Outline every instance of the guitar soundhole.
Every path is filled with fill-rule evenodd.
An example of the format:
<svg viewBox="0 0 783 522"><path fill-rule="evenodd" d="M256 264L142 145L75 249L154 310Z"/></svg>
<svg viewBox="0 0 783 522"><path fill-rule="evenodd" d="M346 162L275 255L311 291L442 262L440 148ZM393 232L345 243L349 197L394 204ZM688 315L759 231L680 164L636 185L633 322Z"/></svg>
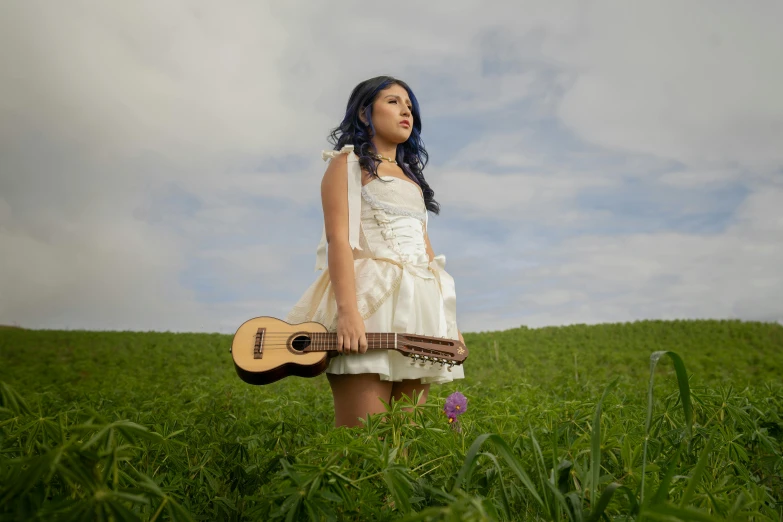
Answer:
<svg viewBox="0 0 783 522"><path fill-rule="evenodd" d="M305 335L301 335L296 337L292 340L292 346L294 350L301 352L305 350L309 347L311 343L311 339Z"/></svg>

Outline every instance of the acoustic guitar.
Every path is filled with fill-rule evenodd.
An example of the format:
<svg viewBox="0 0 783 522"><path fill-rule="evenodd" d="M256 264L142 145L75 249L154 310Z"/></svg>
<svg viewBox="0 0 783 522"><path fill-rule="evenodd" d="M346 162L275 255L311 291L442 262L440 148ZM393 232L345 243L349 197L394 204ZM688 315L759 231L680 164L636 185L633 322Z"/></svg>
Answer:
<svg viewBox="0 0 783 522"><path fill-rule="evenodd" d="M263 316L251 319L242 324L235 333L230 351L237 374L245 382L256 385L270 384L288 376L313 377L318 376L326 370L330 358L339 355L337 348L337 333L328 332L325 326L317 322L291 324L276 318ZM441 368L446 367L450 372L452 367L463 363L468 358L468 351L465 345L458 340L413 334L393 333L366 333L369 350L394 350L411 359L411 365L439 364Z"/></svg>

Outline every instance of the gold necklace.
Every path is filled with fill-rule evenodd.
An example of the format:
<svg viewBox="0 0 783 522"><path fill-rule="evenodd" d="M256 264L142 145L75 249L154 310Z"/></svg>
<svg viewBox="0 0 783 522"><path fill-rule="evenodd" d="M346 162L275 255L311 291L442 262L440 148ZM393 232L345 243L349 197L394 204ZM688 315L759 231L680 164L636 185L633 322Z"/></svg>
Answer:
<svg viewBox="0 0 783 522"><path fill-rule="evenodd" d="M395 165L397 165L397 163L394 159L380 155L381 154L377 154L376 153L375 158L381 160L386 160Z"/></svg>

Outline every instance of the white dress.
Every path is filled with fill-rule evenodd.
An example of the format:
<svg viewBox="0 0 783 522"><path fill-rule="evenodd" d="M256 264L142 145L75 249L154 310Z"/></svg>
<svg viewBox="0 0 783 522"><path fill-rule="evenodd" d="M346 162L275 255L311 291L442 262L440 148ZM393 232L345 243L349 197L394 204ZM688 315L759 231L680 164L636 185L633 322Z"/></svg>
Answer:
<svg viewBox="0 0 783 522"><path fill-rule="evenodd" d="M361 169L351 144L338 151L323 151L324 161L347 152L349 220L349 242L353 249L358 309L364 321L366 332L396 332L459 339L456 321L456 297L454 280L445 270L445 256L440 255L429 261L424 236L427 220L427 212L420 188L413 182L390 176L382 176L383 181L374 179L365 186L361 185ZM456 365L450 371L437 365L411 365L411 359L393 350L379 350L357 355L332 357L326 372L336 374L376 373L384 381L400 381L404 379L419 379L423 383L442 383L465 377L462 365ZM327 266L325 227L317 252L316 269L324 271L308 288L287 316L286 321L292 324L314 321L323 324L329 332L337 331L337 305Z"/></svg>

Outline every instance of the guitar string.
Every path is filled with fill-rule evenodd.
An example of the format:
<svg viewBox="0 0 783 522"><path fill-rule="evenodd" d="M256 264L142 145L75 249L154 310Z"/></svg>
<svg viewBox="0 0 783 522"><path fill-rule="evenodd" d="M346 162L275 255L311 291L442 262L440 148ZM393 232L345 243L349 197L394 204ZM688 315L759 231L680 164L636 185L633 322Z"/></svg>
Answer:
<svg viewBox="0 0 783 522"><path fill-rule="evenodd" d="M454 355L444 351L432 349L432 350L417 348L409 348L409 351L417 351L425 353L435 353L442 354L445 356L450 356ZM285 350L290 346L287 344L270 344L272 343L262 345L263 349L276 350L274 349ZM313 347L311 345L300 351L308 351L306 350L316 351L320 348L328 347L331 348L335 348L339 345L320 345ZM394 349L392 348L386 348L379 346L372 346L368 345L368 349Z"/></svg>
<svg viewBox="0 0 783 522"><path fill-rule="evenodd" d="M268 347L286 347L295 343L279 342L263 342L261 346ZM449 351L450 347L446 346L434 346L430 348L414 347L416 346L410 348L412 349L440 351ZM317 342L307 345L311 346L315 345L319 346L340 346L340 344L333 342ZM388 344L380 343L375 343L369 342L368 347L377 347L382 344L385 346L393 346L393 343ZM409 346L405 343L397 343L401 346ZM255 343L245 343L249 345Z"/></svg>
<svg viewBox="0 0 783 522"><path fill-rule="evenodd" d="M419 337L433 339L449 339L436 336L412 333L390 332L365 332L365 335L381 336L380 335L392 337L392 336ZM310 335L321 336L325 335L332 336L336 336L337 332L296 332L296 334L280 332L270 332L263 334L266 337L274 336L279 337L289 337L293 335ZM252 333L248 334L242 334L245 335L250 335L254 336L258 333Z"/></svg>
<svg viewBox="0 0 783 522"><path fill-rule="evenodd" d="M297 337L288 335L266 335L262 337L262 342L267 345L277 342L277 344L288 344L288 340L295 341ZM311 338L312 344L339 345L339 340L333 337L327 338L316 338ZM368 344L395 344L395 340L391 335L387 338L379 338L375 337L367 340ZM446 349L450 347L452 342L458 342L460 341L448 339L441 342L443 343L433 343L433 348ZM416 343L425 343L429 341L413 341L405 339L397 339L396 344L401 345ZM248 341L255 341L255 336L249 336Z"/></svg>
<svg viewBox="0 0 783 522"><path fill-rule="evenodd" d="M462 343L456 339L444 338L437 338L429 336L423 336L415 334L398 334L397 342L407 343L418 342L429 342L444 343L437 346L447 346L451 343ZM304 334L295 335L289 334L264 334L261 339L268 340L297 339L297 337L308 337ZM374 337L366 339L369 342L393 342L395 334L376 334L370 333ZM323 337L313 336L312 338L315 342L322 343L334 343L338 342L335 334L329 332L329 337ZM424 339L420 341L415 339L412 340L401 336L420 337ZM247 337L255 339L258 334L248 334Z"/></svg>
<svg viewBox="0 0 783 522"><path fill-rule="evenodd" d="M275 349L269 349L264 351L264 353L274 352L278 351L282 351L296 355L305 355L313 353L323 353L323 350L306 350L298 353L294 352L294 353L288 351L282 348ZM434 359L447 359L456 363L462 362L458 359L454 359L452 355L446 354L426 354Z"/></svg>
<svg viewBox="0 0 783 522"><path fill-rule="evenodd" d="M316 353L323 353L329 351L340 351L332 347L328 348L322 347L316 347L314 350L309 347L299 351L291 352L285 344L281 346L264 346L263 353L275 352L280 351L290 353L294 355L304 355ZM460 363L465 360L455 354L439 352L434 353L424 351L413 354L416 355L425 355L434 359L447 359L449 362ZM378 347L368 347L368 350L383 350L388 348ZM411 351L416 352L416 350L412 350Z"/></svg>
<svg viewBox="0 0 783 522"><path fill-rule="evenodd" d="M365 334L367 336L372 336L373 340L388 340L393 339L396 334L401 341L414 342L426 342L430 341L443 342L461 342L457 339L445 338L408 333L404 334L400 333L380 333L370 332ZM313 334L294 334L272 333L263 334L263 338L268 339L272 338L277 339L287 339L291 338L295 339L301 336L313 336ZM314 335L319 341L328 342L336 339L336 333L329 332L327 337L317 337L325 334L319 333ZM423 338L423 341L411 340L407 337L419 338ZM244 334L248 337L256 338L257 334Z"/></svg>

